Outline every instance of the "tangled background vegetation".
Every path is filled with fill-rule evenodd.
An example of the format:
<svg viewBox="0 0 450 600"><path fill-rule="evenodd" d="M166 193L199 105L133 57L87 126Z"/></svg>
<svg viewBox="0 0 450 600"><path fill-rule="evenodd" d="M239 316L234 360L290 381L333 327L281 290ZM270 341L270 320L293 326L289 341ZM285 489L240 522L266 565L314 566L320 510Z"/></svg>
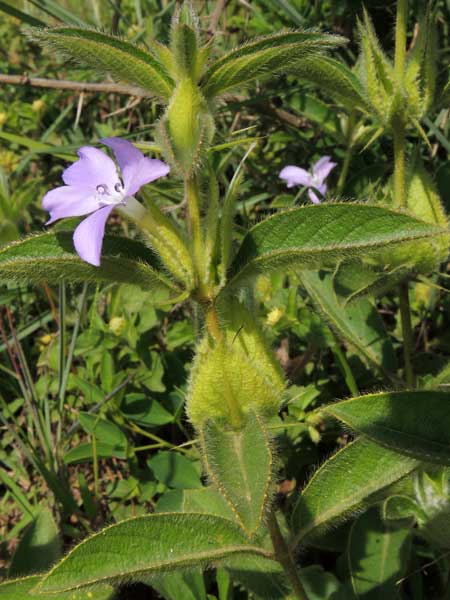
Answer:
<svg viewBox="0 0 450 600"><path fill-rule="evenodd" d="M0 286L0 576L14 579L46 570L74 545L107 524L148 513L178 510L209 512L193 492L205 485L196 433L186 417L184 403L195 348L203 326L195 304L166 304L166 296L125 285L48 283L32 286L10 283ZM278 470L275 500L287 515L313 472L337 450L348 446L353 433L318 409L338 399L388 389L402 389L405 382L423 389L450 386L450 286L446 263L428 275L416 274L410 286L412 325L412 365L405 365L398 296L383 278L354 277L355 265L327 271L264 275L257 278L254 310L289 381L282 410L267 426L275 444ZM163 111L158 103L123 84L115 85L86 68L66 61L23 35L23 26L75 25L96 27L142 44L151 37L167 42L175 1L165 0L1 0L0 9L0 247L31 232L42 232L47 216L40 204L46 191L60 184L61 169L75 159L78 147L118 135L136 143L142 151L158 157L153 130ZM222 193L237 193L235 221L239 237L273 211L310 203L305 188L288 189L278 174L287 164L308 168L323 155L338 163L328 179L327 198L392 204L393 142L385 133L384 89L375 94L382 106L378 114L326 80L317 80L300 70L230 92L218 107L211 163ZM374 486L367 475L377 470L377 456L361 451L357 468L335 473L336 492L320 488L315 502L332 515L297 555L309 600L385 599L435 600L450 598L450 498L447 445L436 441L434 466L408 475L413 466L399 466L398 483ZM195 2L205 40L214 36L218 56L249 38L289 28L315 28L347 37L349 42L332 51L334 58L354 68L359 56L358 20L367 23L360 0L236 0L209 2ZM175 572L147 583L124 582L118 590L75 591L70 598L201 600L205 599L288 598L282 579L235 566L204 571ZM449 88L434 98L417 97L416 127L408 128L406 150L417 196L428 195L430 211L441 202L448 215L450 208ZM442 90L448 78L450 1L438 0L432 4L438 49L429 68ZM155 204L182 223L185 214L182 181L172 176L145 188L139 199ZM384 51L393 57L396 2L368 0L364 3ZM425 23L426 1L410 2L407 44L413 49L432 36ZM136 238L135 228L115 213L108 230ZM32 86L27 77L81 82L53 89ZM28 591L13 592L9 582L0 586L0 598L22 600ZM385 277L391 282L405 275L400 265ZM443 409L443 425L449 427L448 409ZM301 527L314 529L302 513ZM440 212L434 221L446 222Z"/></svg>

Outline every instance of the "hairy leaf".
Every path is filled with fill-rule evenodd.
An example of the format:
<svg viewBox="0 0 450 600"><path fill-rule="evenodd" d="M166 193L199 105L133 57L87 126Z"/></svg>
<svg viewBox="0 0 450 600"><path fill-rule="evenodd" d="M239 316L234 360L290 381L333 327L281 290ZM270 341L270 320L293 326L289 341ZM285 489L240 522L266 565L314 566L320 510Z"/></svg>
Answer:
<svg viewBox="0 0 450 600"><path fill-rule="evenodd" d="M325 408L325 412L332 415L353 429L384 445L417 459L450 466L450 392L445 392L428 390L426 391L384 392L375 394L371 394L336 403Z"/></svg>
<svg viewBox="0 0 450 600"><path fill-rule="evenodd" d="M81 281L103 281L134 284L146 289L158 289L178 291L170 280L158 269L155 256L150 249L140 242L126 238L111 236L105 236L104 240L101 267L95 267L81 260L75 251L72 239L72 232L61 231L34 235L4 247L0 249L0 282L9 280L35 283L48 282L53 283L63 280L74 282Z"/></svg>
<svg viewBox="0 0 450 600"><path fill-rule="evenodd" d="M49 29L30 29L31 38L54 50L61 52L66 56L76 60L85 65L93 68L102 74L108 73L117 80L137 85L146 90L151 94L165 99L169 99L174 87L174 82L162 64L149 52L117 37L93 30L73 27L58 27Z"/></svg>
<svg viewBox="0 0 450 600"><path fill-rule="evenodd" d="M264 511L270 499L273 474L273 460L270 440L262 421L257 415L250 413L246 419L244 427L238 431L224 429L222 422L219 426L213 421L208 421L201 432L206 471L212 483L220 492L230 506L237 519L247 534L252 535L258 530L264 517Z"/></svg>
<svg viewBox="0 0 450 600"><path fill-rule="evenodd" d="M391 249L404 248L405 259L414 251L414 259L417 264L428 261L430 254L435 255L434 245L438 237L446 235L446 230L436 225L425 222L403 212L399 212L378 206L346 203L312 205L283 212L270 217L253 227L246 235L231 268L231 284L239 283L262 272L279 269L311 269L334 264L347 258L383 256L388 261L387 253Z"/></svg>
<svg viewBox="0 0 450 600"><path fill-rule="evenodd" d="M6 581L0 583L0 600L30 600L33 598L43 598L44 596L32 593L43 576L32 576ZM86 590L74 590L64 593L58 593L57 600L91 600L95 597L95 600L111 600L115 595L111 586L105 584L93 587ZM54 595L50 597L56 598Z"/></svg>
<svg viewBox="0 0 450 600"><path fill-rule="evenodd" d="M372 508L357 519L353 525L349 536L348 556L350 575L353 590L357 599L372 600L395 600L399 598L399 586L398 581L404 573L408 564L411 545L411 527L404 522L400 524L387 524L381 519L378 508Z"/></svg>
<svg viewBox="0 0 450 600"><path fill-rule="evenodd" d="M211 64L202 81L202 85L205 95L212 97L234 87L247 84L255 79L266 78L285 72L288 67L315 52L345 43L345 38L311 31L293 31L291 32L283 32L255 39L229 52Z"/></svg>
<svg viewBox="0 0 450 600"><path fill-rule="evenodd" d="M340 302L333 288L333 280L331 274L325 274L321 275L312 271L305 271L300 274L300 278L309 296L325 320L336 333L358 351L362 358L382 371L388 370L395 370L396 362L393 347L382 320L375 308L368 299L362 298L347 306L343 306L342 301Z"/></svg>
<svg viewBox="0 0 450 600"><path fill-rule="evenodd" d="M366 296L381 297L399 283L409 277L414 271L413 267L401 265L389 270L381 270L383 271L372 270L368 264L361 261L355 262L349 261L338 268L334 276L334 286L338 294L345 297L345 303L351 304L356 301Z"/></svg>
<svg viewBox="0 0 450 600"><path fill-rule="evenodd" d="M295 66L294 72L300 79L304 79L317 85L322 89L326 95L337 99L352 110L357 109L364 111L370 110L366 95L364 88L358 78L349 67L342 62L325 56L315 56L301 60Z"/></svg>
<svg viewBox="0 0 450 600"><path fill-rule="evenodd" d="M410 473L419 466L420 462L378 445L369 440L363 438L350 443L322 465L316 472L302 493L295 507L292 520L296 543L314 542L314 537L319 535L323 529L349 516L371 502L377 493Z"/></svg>
<svg viewBox="0 0 450 600"><path fill-rule="evenodd" d="M39 584L37 590L42 593L52 593L67 591L101 582L116 582L127 580L149 579L152 574L160 574L171 569L183 569L196 566L206 566L232 556L243 555L270 556L267 551L251 544L238 525L226 519L210 515L190 513L159 513L127 520L109 527L87 539L72 550Z"/></svg>

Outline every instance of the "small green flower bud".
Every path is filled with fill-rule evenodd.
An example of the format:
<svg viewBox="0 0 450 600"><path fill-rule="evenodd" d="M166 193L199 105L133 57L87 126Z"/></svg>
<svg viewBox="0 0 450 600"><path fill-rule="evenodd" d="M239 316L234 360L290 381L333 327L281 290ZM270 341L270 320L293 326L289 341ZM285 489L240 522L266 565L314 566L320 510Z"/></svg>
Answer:
<svg viewBox="0 0 450 600"><path fill-rule="evenodd" d="M212 140L214 133L214 121L201 92L197 85L189 77L181 80L173 95L166 113L159 125L157 133L159 143L168 159L185 177L198 167L202 159L203 154L207 149Z"/></svg>

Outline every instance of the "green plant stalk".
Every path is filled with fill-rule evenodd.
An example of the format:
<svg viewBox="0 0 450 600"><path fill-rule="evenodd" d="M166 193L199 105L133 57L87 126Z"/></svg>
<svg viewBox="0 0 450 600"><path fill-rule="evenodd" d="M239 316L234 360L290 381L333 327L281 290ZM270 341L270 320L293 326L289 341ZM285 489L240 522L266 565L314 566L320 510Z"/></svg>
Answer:
<svg viewBox="0 0 450 600"><path fill-rule="evenodd" d="M206 280L203 240L200 213L200 198L198 182L195 176L185 180L185 194L188 207L190 230L193 245L194 259L198 291L198 299L203 305L207 304L205 314L205 320L207 329L216 343L221 343L223 339L220 327L220 321L216 309L212 303L209 281ZM228 408L230 417L230 421L233 427L240 428L242 424L242 412L240 407L229 386L227 376L224 379L224 395Z"/></svg>
<svg viewBox="0 0 450 600"><path fill-rule="evenodd" d="M405 151L406 139L405 124L398 116L393 123L394 157L394 204L403 208L407 206L406 189ZM401 322L403 337L403 348L405 377L408 387L414 388L415 381L411 358L413 347L413 337L411 321L411 312L409 300L408 281L399 285L399 299ZM402 87L404 75L406 54L406 40L408 5L408 0L397 0L397 10L395 44L395 70L396 84Z"/></svg>
<svg viewBox="0 0 450 600"><path fill-rule="evenodd" d="M200 196L198 182L195 176L185 179L185 196L187 201L188 211L188 216L193 247L194 258L194 262L197 280L198 290L202 299L207 299L209 295L208 292L208 287L205 281L205 274L204 253L202 232L200 212Z"/></svg>
<svg viewBox="0 0 450 600"><path fill-rule="evenodd" d="M351 145L348 145L346 149L344 160L338 181L336 189L337 194L339 197L342 193L348 174L351 161L353 154L353 149Z"/></svg>
<svg viewBox="0 0 450 600"><path fill-rule="evenodd" d="M348 174L351 161L353 154L353 145L352 141L355 124L356 116L353 110L349 116L347 127L346 144L346 149L345 153L344 160L337 184L336 191L338 196L342 194Z"/></svg>
<svg viewBox="0 0 450 600"><path fill-rule="evenodd" d="M404 124L398 120L395 121L393 130L394 152L394 206L402 208L406 208L407 204L406 191L406 177L405 154L405 147L406 143L405 128Z"/></svg>
<svg viewBox="0 0 450 600"><path fill-rule="evenodd" d="M294 593L294 597L300 600L308 600L308 596L299 576L298 570L290 550L281 532L274 509L269 512L267 519L267 525L272 542L273 547L276 560L281 564L292 587Z"/></svg>
<svg viewBox="0 0 450 600"><path fill-rule="evenodd" d="M92 442L93 462L94 487L94 495L96 499L100 499L99 488L99 469L97 453L97 441L95 435L92 435L91 438Z"/></svg>
<svg viewBox="0 0 450 600"><path fill-rule="evenodd" d="M213 306L211 306L207 309L205 318L206 326L209 332L212 337L216 342L220 342L222 339L222 333L220 327L220 321L217 312L216 308Z"/></svg>
<svg viewBox="0 0 450 600"><path fill-rule="evenodd" d="M415 379L411 357L413 349L413 336L411 320L411 313L409 299L409 289L408 282L402 282L399 287L399 299L401 322L403 337L404 369L405 377L408 387L413 388L415 387Z"/></svg>
<svg viewBox="0 0 450 600"><path fill-rule="evenodd" d="M346 356L339 345L339 341L335 339L335 343L332 349L338 361L340 367L344 375L344 378L348 388L352 396L359 396L360 394L357 384L350 366Z"/></svg>

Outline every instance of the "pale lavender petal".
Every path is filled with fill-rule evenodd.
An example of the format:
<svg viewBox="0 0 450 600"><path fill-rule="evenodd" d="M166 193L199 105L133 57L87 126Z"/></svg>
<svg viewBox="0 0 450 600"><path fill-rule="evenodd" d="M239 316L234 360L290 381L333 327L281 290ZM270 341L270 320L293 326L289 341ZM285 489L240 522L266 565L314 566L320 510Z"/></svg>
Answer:
<svg viewBox="0 0 450 600"><path fill-rule="evenodd" d="M80 159L73 164L64 171L62 177L65 184L76 187L89 188L94 191L98 185L106 185L109 189L113 190L115 185L120 181L114 161L103 151L93 147L86 146L79 149L78 152Z"/></svg>
<svg viewBox="0 0 450 600"><path fill-rule="evenodd" d="M134 195L142 186L168 174L171 168L162 161L145 157L133 144L126 140L121 138L114 137L112 138L105 138L100 141L112 149L115 155L121 169L125 193L130 196Z"/></svg>
<svg viewBox="0 0 450 600"><path fill-rule="evenodd" d="M73 187L71 186L61 186L47 192L42 201L43 208L50 213L50 218L47 225L61 218L80 216L91 213L99 208L99 204L92 192L91 189Z"/></svg>
<svg viewBox="0 0 450 600"><path fill-rule="evenodd" d="M313 173L317 180L318 180L322 183L328 176L331 171L337 164L331 161L329 156L324 156L315 163L313 167Z"/></svg>
<svg viewBox="0 0 450 600"><path fill-rule="evenodd" d="M280 178L284 179L287 183L288 187L292 187L295 185L309 186L312 185L312 177L310 173L303 169L295 166L288 166L283 168L279 175Z"/></svg>
<svg viewBox="0 0 450 600"><path fill-rule="evenodd" d="M168 174L170 170L170 166L159 160L143 157L129 179L128 184L124 182L125 188L125 193L129 196L134 196L142 186Z"/></svg>
<svg viewBox="0 0 450 600"><path fill-rule="evenodd" d="M101 208L82 221L74 231L73 239L75 248L79 256L85 261L95 266L100 266L100 259L104 234L106 221L115 206L112 205Z"/></svg>
<svg viewBox="0 0 450 600"><path fill-rule="evenodd" d="M320 204L321 202L320 200L313 190L309 189L308 191L308 195L312 203L313 202L315 204Z"/></svg>
<svg viewBox="0 0 450 600"><path fill-rule="evenodd" d="M314 186L314 188L318 190L323 198L326 195L327 187L328 186L324 183L322 183L322 184Z"/></svg>

